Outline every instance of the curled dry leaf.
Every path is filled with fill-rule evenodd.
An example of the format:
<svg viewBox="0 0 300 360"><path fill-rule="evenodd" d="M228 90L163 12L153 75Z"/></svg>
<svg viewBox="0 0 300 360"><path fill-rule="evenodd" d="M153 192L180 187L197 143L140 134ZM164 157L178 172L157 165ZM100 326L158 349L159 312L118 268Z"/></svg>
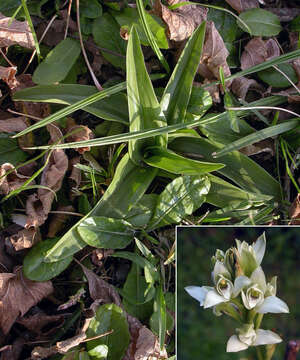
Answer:
<svg viewBox="0 0 300 360"><path fill-rule="evenodd" d="M31 228L29 229L23 229L19 231L15 234L7 238L6 241L11 243L15 251L19 251L30 248L40 240L40 233L35 228Z"/></svg>
<svg viewBox="0 0 300 360"><path fill-rule="evenodd" d="M298 194L292 204L289 210L289 216L291 220L290 219L289 225L299 225L300 223L300 194Z"/></svg>
<svg viewBox="0 0 300 360"><path fill-rule="evenodd" d="M10 192L19 188L28 180L28 177L23 175L19 174L13 165L9 163L5 163L0 166L0 194L4 194L5 195L9 194Z"/></svg>
<svg viewBox="0 0 300 360"><path fill-rule="evenodd" d="M265 41L260 38L261 37L256 37L249 41L245 47L245 49L242 54L241 59L241 66L242 70L246 69L259 64L265 61L272 59L272 58L280 56L280 49L277 42L273 39L269 39Z"/></svg>
<svg viewBox="0 0 300 360"><path fill-rule="evenodd" d="M258 8L259 6L259 1L257 0L226 0L227 3L234 9L239 13L254 8Z"/></svg>
<svg viewBox="0 0 300 360"><path fill-rule="evenodd" d="M161 359L165 359L168 357L165 350L160 350L159 342L157 338L147 327L142 325L139 320L132 316L128 315L127 314L127 318L131 337L129 346L123 360L147 360L153 358Z"/></svg>
<svg viewBox="0 0 300 360"><path fill-rule="evenodd" d="M9 87L11 89L16 87L18 82L15 76L17 69L16 67L6 67L0 66L0 79L4 81ZM1 33L1 29L0 31Z"/></svg>
<svg viewBox="0 0 300 360"><path fill-rule="evenodd" d="M261 94L265 91L264 87L257 82L257 81L253 79L249 79L245 77L239 77L241 78L234 79L232 83L231 88L232 92L239 98L245 100L247 94L249 90L255 91Z"/></svg>
<svg viewBox="0 0 300 360"><path fill-rule="evenodd" d="M48 163L43 171L41 179L41 185L51 189L51 190L40 188L38 189L37 193L30 195L27 200L26 205L26 214L29 216L25 227L27 228L40 226L45 222L51 209L52 203L55 197L54 193L60 189L66 172L68 168L68 159L63 150L57 149L51 152ZM56 142L63 137L58 127L52 124L46 127L50 133L52 143Z"/></svg>
<svg viewBox="0 0 300 360"><path fill-rule="evenodd" d="M51 219L49 226L47 237L51 238L55 237L56 234L63 229L64 225L69 218L70 218L70 214L59 213L61 214L54 214ZM58 206L57 211L66 212L74 212L75 210L73 206L72 205L69 205L65 206Z"/></svg>
<svg viewBox="0 0 300 360"><path fill-rule="evenodd" d="M175 10L171 10L166 6L162 4L160 0L155 0L154 10L155 14L163 19L167 26L167 34L170 40L177 41L182 41L186 39L191 36L193 32L202 22L206 20L208 10L204 7L193 5L184 5L180 7ZM173 5L178 4L186 1L182 0L167 0L168 5Z"/></svg>
<svg viewBox="0 0 300 360"><path fill-rule="evenodd" d="M14 273L4 273L0 274L0 326L4 334L7 334L10 330L15 321L19 315L23 316L31 307L35 305L45 297L52 293L53 289L51 281L43 282L35 282L25 278L20 268Z"/></svg>
<svg viewBox="0 0 300 360"><path fill-rule="evenodd" d="M20 22L14 19L13 20L9 17L7 17L0 13L0 47L6 47L17 44L23 47L29 48L33 49L35 47L34 42L33 36L29 27L27 21Z"/></svg>
<svg viewBox="0 0 300 360"><path fill-rule="evenodd" d="M229 67L226 60L229 54L227 49L221 36L215 26L213 22L208 22L207 24L204 44L201 58L200 63L198 69L199 74L206 79L210 80L215 79L219 79L219 68L222 67L224 72L225 78L231 75Z"/></svg>
<svg viewBox="0 0 300 360"><path fill-rule="evenodd" d="M81 264L81 266L86 277L88 281L90 295L93 300L101 300L101 302L106 303L114 303L119 306L121 306L121 300L119 295L116 291L113 286L109 284L98 276L92 271L87 268Z"/></svg>
<svg viewBox="0 0 300 360"><path fill-rule="evenodd" d="M93 134L91 130L86 126L82 125L77 125L70 127L68 131L68 132L73 134L67 137L67 142L75 142L88 140L93 138ZM81 154L82 154L87 151L90 151L90 147L80 147L75 149L75 150Z"/></svg>

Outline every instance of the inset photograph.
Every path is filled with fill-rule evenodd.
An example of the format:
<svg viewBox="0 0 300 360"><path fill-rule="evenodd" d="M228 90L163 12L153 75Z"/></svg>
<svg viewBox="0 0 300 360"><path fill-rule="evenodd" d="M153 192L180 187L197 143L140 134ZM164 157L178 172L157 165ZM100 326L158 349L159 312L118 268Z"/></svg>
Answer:
<svg viewBox="0 0 300 360"><path fill-rule="evenodd" d="M300 239L300 227L205 227L177 227L177 355L179 360L209 359L226 360L296 360L300 345L300 332L299 328L300 312L299 300L300 296L299 267Z"/></svg>

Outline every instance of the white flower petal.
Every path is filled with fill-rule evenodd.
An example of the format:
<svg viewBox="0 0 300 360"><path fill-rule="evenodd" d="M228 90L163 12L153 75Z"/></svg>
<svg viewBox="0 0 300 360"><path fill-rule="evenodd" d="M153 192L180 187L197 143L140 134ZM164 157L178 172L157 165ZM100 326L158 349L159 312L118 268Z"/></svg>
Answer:
<svg viewBox="0 0 300 360"><path fill-rule="evenodd" d="M213 290L208 292L205 299L204 304L204 308L208 308L227 301L224 297L220 296L215 289Z"/></svg>
<svg viewBox="0 0 300 360"><path fill-rule="evenodd" d="M206 296L209 291L210 290L214 288L208 289L206 288L208 287L191 286L187 286L189 287L185 287L185 289L188 293L191 296L200 302L200 304L202 307Z"/></svg>
<svg viewBox="0 0 300 360"><path fill-rule="evenodd" d="M263 345L270 344L274 344L279 343L283 340L277 334L269 330L258 329L256 332L257 335L255 340L253 344L253 346Z"/></svg>
<svg viewBox="0 0 300 360"><path fill-rule="evenodd" d="M259 265L259 267L255 269L251 275L250 279L251 279L253 283L257 284L261 289L264 293L265 292L267 288L265 275L261 267Z"/></svg>
<svg viewBox="0 0 300 360"><path fill-rule="evenodd" d="M289 309L286 303L277 297L275 296L270 296L266 298L265 298L263 303L259 306L257 307L256 311L259 313L264 313L262 314L269 313L289 313Z"/></svg>
<svg viewBox="0 0 300 360"><path fill-rule="evenodd" d="M214 283L216 284L218 276L218 275L222 275L229 279L231 278L230 274L226 267L225 267L224 263L221 262L217 260L215 264L214 269L212 273Z"/></svg>
<svg viewBox="0 0 300 360"><path fill-rule="evenodd" d="M249 286L251 284L251 280L248 277L244 276L239 276L235 279L234 284L233 296L236 297L245 286Z"/></svg>
<svg viewBox="0 0 300 360"><path fill-rule="evenodd" d="M237 335L232 335L234 336L231 336L227 343L227 347L226 351L229 352L236 352L244 350L248 348L248 345L242 342L238 339Z"/></svg>
<svg viewBox="0 0 300 360"><path fill-rule="evenodd" d="M247 298L245 294L244 295L244 291L242 291L241 294L243 303L246 308L246 309L251 310L251 308Z"/></svg>
<svg viewBox="0 0 300 360"><path fill-rule="evenodd" d="M256 258L258 265L260 265L264 256L265 251L266 247L266 242L265 231L256 241L252 246L255 252Z"/></svg>

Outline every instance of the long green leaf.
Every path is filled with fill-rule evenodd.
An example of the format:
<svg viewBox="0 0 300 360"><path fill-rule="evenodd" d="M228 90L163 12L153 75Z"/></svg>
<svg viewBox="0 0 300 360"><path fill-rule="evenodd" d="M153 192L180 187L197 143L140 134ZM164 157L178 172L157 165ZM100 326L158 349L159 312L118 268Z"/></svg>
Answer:
<svg viewBox="0 0 300 360"><path fill-rule="evenodd" d="M159 336L160 348L163 349L165 341L166 329L166 318L167 320L166 313L166 304L162 288L162 287L161 283L159 287L157 290L156 299L156 303L158 311L159 317Z"/></svg>
<svg viewBox="0 0 300 360"><path fill-rule="evenodd" d="M235 182L235 184L247 191L255 193L256 192L272 196L279 201L280 197L280 184L266 171L262 167L245 155L237 151L234 151L221 157L220 161L227 166L217 171L222 175ZM209 161L213 162L217 160L212 157L212 153L222 149L222 145L203 138L188 138L183 136L175 139L169 144L169 148L180 153L184 156L188 156L195 159L199 158L203 161Z"/></svg>
<svg viewBox="0 0 300 360"><path fill-rule="evenodd" d="M53 114L38 122L24 130L15 135L14 137L19 137L24 135L32 131L42 127L60 119L78 110L83 109L87 106L92 104L111 95L115 94L126 89L126 82L123 82L97 93L92 95L85 99L77 102ZM153 76L150 78L154 79L161 78L161 73L157 76Z"/></svg>
<svg viewBox="0 0 300 360"><path fill-rule="evenodd" d="M103 196L89 214L88 214L70 229L58 242L55 246L48 251L44 259L45 262L51 262L63 259L75 253L85 246L86 246L86 242L81 237L78 232L78 228L89 216L101 216L121 219L125 218L131 209L141 198L156 175L157 170L152 168L143 168L135 166L129 158L127 153L122 159L118 165L113 180Z"/></svg>
<svg viewBox="0 0 300 360"><path fill-rule="evenodd" d="M206 23L204 21L197 29L190 38L187 43L171 76L163 95L161 102L161 107L164 112L169 125L176 124L184 122L186 112L189 102L194 78L199 64L202 51L205 34Z"/></svg>
<svg viewBox="0 0 300 360"><path fill-rule="evenodd" d="M219 158L219 157L227 154L232 151L240 149L244 147L263 140L267 138L281 134L295 128L300 125L299 120L292 120L287 122L277 125L272 126L265 129L260 130L254 133L240 139L222 148L222 150L212 154L215 158Z"/></svg>
<svg viewBox="0 0 300 360"><path fill-rule="evenodd" d="M149 76L145 65L140 43L137 32L134 25L131 30L127 50L127 87L128 103L130 127L130 131L136 131L159 128L167 124L157 99ZM159 135L148 139L138 140L131 140L129 143L129 153L131 160L138 164L143 163L143 151L145 147L154 146L166 147L167 140L165 135Z"/></svg>
<svg viewBox="0 0 300 360"><path fill-rule="evenodd" d="M136 2L143 29L145 33L149 43L155 53L167 72L169 73L170 71L169 65L161 52L159 47L148 23L147 20L143 2L142 0L137 0Z"/></svg>
<svg viewBox="0 0 300 360"><path fill-rule="evenodd" d="M94 86L71 84L59 84L55 85L40 85L18 91L13 95L13 101L28 101L52 103L67 105L70 105L83 100L92 95L98 93L98 90ZM127 98L125 94L119 93L98 101L88 106L84 107L84 110L96 116L109 121L115 121L123 123L127 125L128 123L128 111Z"/></svg>
<svg viewBox="0 0 300 360"><path fill-rule="evenodd" d="M224 164L219 163L215 163L203 162L190 159L186 158L175 153L169 150L163 149L156 147L146 149L145 156L145 161L148 165L162 169L170 172L175 174L196 175L200 175L214 171L218 170L224 167Z"/></svg>

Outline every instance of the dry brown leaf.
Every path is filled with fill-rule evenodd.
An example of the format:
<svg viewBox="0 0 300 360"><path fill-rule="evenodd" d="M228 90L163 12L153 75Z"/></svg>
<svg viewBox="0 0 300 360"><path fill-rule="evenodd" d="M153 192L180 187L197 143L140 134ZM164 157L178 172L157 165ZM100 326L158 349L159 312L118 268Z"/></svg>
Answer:
<svg viewBox="0 0 300 360"><path fill-rule="evenodd" d="M279 17L280 22L288 22L292 20L299 15L300 15L300 9L298 8L276 8L272 8L268 7L268 11L273 13L274 14Z"/></svg>
<svg viewBox="0 0 300 360"><path fill-rule="evenodd" d="M75 125L68 128L68 133L74 133L66 138L67 142L75 142L88 140L93 138L93 133L87 126L81 125ZM80 147L74 149L81 154L82 154L87 151L90 151L90 147Z"/></svg>
<svg viewBox="0 0 300 360"><path fill-rule="evenodd" d="M70 307L71 307L78 303L83 295L85 294L85 290L81 288L80 288L75 295L70 296L70 299L65 303L60 305L57 310L59 311L67 309Z"/></svg>
<svg viewBox="0 0 300 360"><path fill-rule="evenodd" d="M4 273L0 274L0 327L5 335L10 331L10 329L19 315L23 316L31 307L35 305L45 297L52 293L53 289L51 281L39 282L32 281L24 277L21 269L19 269L14 273Z"/></svg>
<svg viewBox="0 0 300 360"><path fill-rule="evenodd" d="M203 78L210 80L215 79L219 79L219 68L222 67L224 72L225 78L231 75L229 67L226 60L229 54L227 49L221 36L215 26L213 22L207 22L206 32L205 37L202 54L199 66L198 71Z"/></svg>
<svg viewBox="0 0 300 360"><path fill-rule="evenodd" d="M241 59L241 66L242 70L246 69L259 64L265 61L272 59L272 58L280 56L280 49L276 41L272 39L269 39L265 41L260 38L261 37L256 37L249 41L245 47L245 49L242 54Z"/></svg>
<svg viewBox="0 0 300 360"><path fill-rule="evenodd" d="M77 189L79 186L81 182L81 171L79 168L75 167L75 165L80 164L80 159L81 161L80 155L69 160L69 170L71 170L71 174L70 174L69 178L73 183L76 186L72 186L74 189L74 187Z"/></svg>
<svg viewBox="0 0 300 360"><path fill-rule="evenodd" d="M252 79L249 79L245 77L239 77L241 78L234 79L232 83L231 88L232 92L239 98L245 100L247 94L249 90L254 90L260 94L262 94L265 90L263 86L259 84L256 80Z"/></svg>
<svg viewBox="0 0 300 360"><path fill-rule="evenodd" d="M0 66L0 79L4 81L9 87L10 89L16 87L17 85L17 81L15 75L17 71L17 67L6 67ZM0 33L1 31L1 26L0 28Z"/></svg>
<svg viewBox="0 0 300 360"><path fill-rule="evenodd" d="M274 156L275 149L274 148L274 142L270 141L272 140L267 139L245 147L240 149L240 152L248 156L254 155L263 152L267 152L271 154L271 156Z"/></svg>
<svg viewBox="0 0 300 360"><path fill-rule="evenodd" d="M14 19L13 20L9 17L7 17L0 13L0 47L6 47L17 44L23 47L34 49L35 48L34 41L32 34L27 21L20 22Z"/></svg>
<svg viewBox="0 0 300 360"><path fill-rule="evenodd" d="M127 315L128 324L129 324L130 337L131 337L129 346L123 359L124 360L148 360L152 358L163 359L168 358L167 354L165 350L160 350L159 342L157 338L147 327L142 325L140 321L136 318L130 315Z"/></svg>
<svg viewBox="0 0 300 360"><path fill-rule="evenodd" d="M28 180L28 177L23 175L19 174L13 165L9 163L5 163L5 164L0 165L0 194L8 195L10 192L19 188ZM31 184L34 183L33 181Z"/></svg>
<svg viewBox="0 0 300 360"><path fill-rule="evenodd" d="M298 194L292 204L289 210L289 216L291 220L290 219L289 225L300 225L300 194Z"/></svg>
<svg viewBox="0 0 300 360"><path fill-rule="evenodd" d="M6 239L10 242L15 250L15 251L19 251L30 248L40 240L40 234L35 228L31 228L29 229L23 229L19 231L15 234Z"/></svg>
<svg viewBox="0 0 300 360"><path fill-rule="evenodd" d="M202 22L206 20L208 9L200 6L192 5L184 5L180 7L175 10L171 10L166 6L162 4L160 0L155 0L154 10L155 14L163 19L167 26L167 35L170 40L177 41L182 41L186 39L191 36L193 32ZM168 5L173 5L186 1L182 0L167 0Z"/></svg>
<svg viewBox="0 0 300 360"><path fill-rule="evenodd" d="M0 273L3 272L13 271L12 270L14 265L12 259L7 253L5 250L5 243L4 241L7 234L6 234L5 231L1 232L0 233Z"/></svg>
<svg viewBox="0 0 300 360"><path fill-rule="evenodd" d="M259 6L259 1L257 0L226 0L227 3L234 9L238 12L240 13L247 10L254 8L258 8Z"/></svg>
<svg viewBox="0 0 300 360"><path fill-rule="evenodd" d="M20 116L20 117L13 118L9 118L5 120L0 120L0 132L9 133L15 132L19 132L25 130L27 127L26 120L24 117Z"/></svg>
<svg viewBox="0 0 300 360"><path fill-rule="evenodd" d="M121 300L119 295L116 291L113 286L109 284L98 276L92 271L87 268L81 264L81 266L86 277L88 281L90 295L93 300L101 300L102 303L114 303L119 306L121 306Z"/></svg>
<svg viewBox="0 0 300 360"><path fill-rule="evenodd" d="M49 225L47 237L51 238L55 237L56 234L63 229L64 225L66 222L70 217L70 215L61 213L62 214L54 214L51 219ZM73 206L71 205L64 206L60 205L59 207L58 205L57 211L66 212L74 212L75 210Z"/></svg>
<svg viewBox="0 0 300 360"><path fill-rule="evenodd" d="M61 313L61 315L48 315L41 311L37 313L36 314L25 317L23 317L17 320L17 323L19 323L32 332L39 335L46 335L50 333L48 332L52 332L63 325L64 321L64 317ZM46 331L42 331L44 327L48 327ZM49 329L49 324L52 324L51 329Z"/></svg>
<svg viewBox="0 0 300 360"><path fill-rule="evenodd" d="M41 180L41 185L51 189L53 191L41 188L38 189L37 193L29 196L26 203L26 213L28 216L27 222L25 226L27 228L40 226L45 222L51 209L52 203L55 197L54 193L60 189L66 172L68 168L68 159L63 150L57 149L52 151L48 163L42 173ZM47 128L50 133L51 139L50 143L56 142L62 138L62 134L57 126L52 124L47 126Z"/></svg>

